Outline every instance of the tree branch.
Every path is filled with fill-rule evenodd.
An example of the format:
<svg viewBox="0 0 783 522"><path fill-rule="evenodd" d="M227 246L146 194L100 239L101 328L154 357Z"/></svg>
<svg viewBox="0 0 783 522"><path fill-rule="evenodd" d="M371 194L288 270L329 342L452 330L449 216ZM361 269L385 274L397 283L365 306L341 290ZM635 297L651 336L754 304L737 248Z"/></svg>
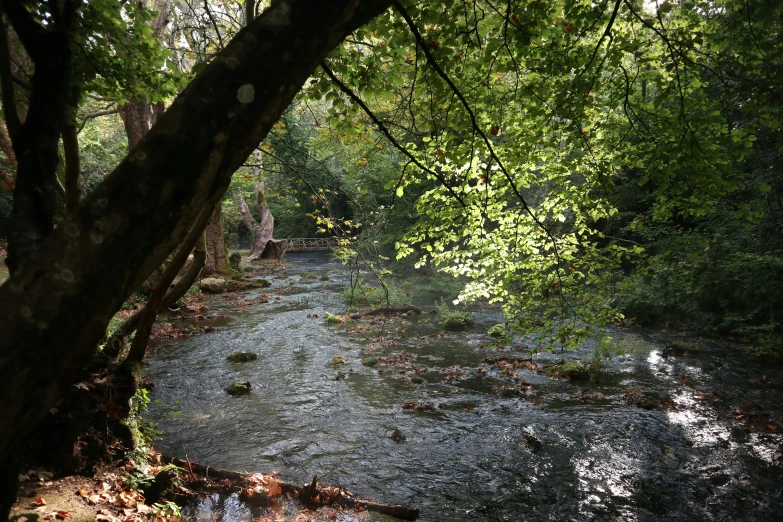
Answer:
<svg viewBox="0 0 783 522"><path fill-rule="evenodd" d="M8 39L8 34L3 11L3 3L0 3L0 87L2 90L2 98L3 110L9 135L12 139L16 134L21 126L20 120L17 109L13 83L13 77L11 69L10 53Z"/></svg>
<svg viewBox="0 0 783 522"><path fill-rule="evenodd" d="M336 76L326 63L322 62L321 67L342 92L359 105L391 143L396 148L404 155L410 159L417 167L435 177L464 208L468 207L463 200L448 183L442 175L424 165L396 140L386 126L380 120L369 108L359 96L357 95L340 80Z"/></svg>

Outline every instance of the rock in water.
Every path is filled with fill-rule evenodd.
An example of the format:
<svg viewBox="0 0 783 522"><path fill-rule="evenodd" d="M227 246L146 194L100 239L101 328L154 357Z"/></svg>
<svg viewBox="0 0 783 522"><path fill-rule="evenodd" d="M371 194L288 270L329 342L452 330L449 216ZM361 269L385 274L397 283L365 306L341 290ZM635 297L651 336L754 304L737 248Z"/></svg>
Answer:
<svg viewBox="0 0 783 522"><path fill-rule="evenodd" d="M251 384L248 380L248 382L237 382L225 388L228 393L233 396L239 396L248 395L251 391Z"/></svg>
<svg viewBox="0 0 783 522"><path fill-rule="evenodd" d="M258 355L252 352L238 351L240 352L235 352L227 356L227 360L231 362L246 362L253 361L258 359Z"/></svg>
<svg viewBox="0 0 783 522"><path fill-rule="evenodd" d="M226 280L218 278L205 278L200 281L199 285L199 289L204 292L210 294L218 294L223 293L226 289Z"/></svg>

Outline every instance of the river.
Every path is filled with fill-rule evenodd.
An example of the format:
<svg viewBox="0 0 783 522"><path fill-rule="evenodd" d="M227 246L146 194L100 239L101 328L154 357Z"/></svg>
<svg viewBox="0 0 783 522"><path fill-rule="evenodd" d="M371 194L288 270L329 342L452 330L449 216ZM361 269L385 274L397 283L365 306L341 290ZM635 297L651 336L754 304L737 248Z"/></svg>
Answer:
<svg viewBox="0 0 783 522"><path fill-rule="evenodd" d="M324 316L344 308L340 297L347 282L338 265L322 254L287 254L287 273L268 278L273 286L251 292L240 299L252 301L268 293L268 303L236 305L237 296L208 296L203 302L223 317L205 321L216 327L215 332L153 343L144 374L155 384L149 416L164 433L155 444L165 454L183 457L216 467L255 472L279 471L285 480L305 482L317 473L363 497L420 507L422 521L664 520L681 521L708 520L742 521L783 520L783 440L781 422L783 371L747 357L740 349L664 331L611 331L612 337L626 352L606 363L595 381L553 379L533 370L497 362L499 356L527 357L526 352L494 350L487 329L501 320L494 310L477 310L475 326L461 332L444 332L433 314L376 323L374 332L348 332L345 325L325 325ZM186 512L191 520L244 521L257 517L234 499L207 498ZM539 366L591 357L589 342L581 351L534 356ZM675 339L698 345L688 356L663 357L662 348ZM251 381L253 390L249 397L232 398L223 389L235 381ZM394 365L363 366L368 349L378 358L406 352ZM258 361L246 363L228 363L226 355L241 350L258 353ZM406 438L401 441L391 437L395 429ZM317 278L302 280L302 273L315 274ZM416 303L431 311L432 302ZM334 365L337 356L349 363Z"/></svg>

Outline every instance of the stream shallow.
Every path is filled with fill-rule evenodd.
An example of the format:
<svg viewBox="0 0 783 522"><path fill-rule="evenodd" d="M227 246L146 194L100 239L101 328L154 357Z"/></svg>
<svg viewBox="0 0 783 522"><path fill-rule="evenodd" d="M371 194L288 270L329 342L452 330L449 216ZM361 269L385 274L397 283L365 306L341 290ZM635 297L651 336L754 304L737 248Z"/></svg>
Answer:
<svg viewBox="0 0 783 522"><path fill-rule="evenodd" d="M165 454L182 457L215 467L264 473L278 471L283 479L302 483L327 472L326 482L343 485L358 496L419 507L422 521L657 520L687 521L704 520L746 521L783 520L783 442L781 416L783 401L783 369L749 359L740 349L697 339L684 339L676 332L615 330L610 334L627 352L607 362L595 381L556 380L534 370L497 363L499 356L528 357L528 351L494 350L486 330L501 319L495 310L477 310L475 326L461 332L443 332L434 314L385 321L361 320L379 331L348 333L345 325L325 325L324 316L344 308L340 298L346 283L340 267L323 254L287 254L287 273L267 278L273 285L241 296L207 296L203 302L223 317L200 322L216 327L215 332L153 343L144 375L155 384L149 415L163 432L155 446ZM256 515L232 498L206 498L185 512L190 520L250 521ZM590 359L590 345L581 352L535 355L538 366L549 366L561 360ZM674 340L693 342L699 347L687 356L663 357L662 347ZM408 351L402 364L362 365L368 348L377 358ZM223 389L235 381L251 381L253 390L249 397L232 398ZM225 356L239 350L258 353L258 361L232 364ZM256 299L266 292L269 302L247 306L231 305L231 301ZM301 280L303 272L331 278ZM400 443L391 438L395 428L406 438ZM433 410L412 409L413 403L433 406ZM349 364L331 365L338 355ZM433 301L417 303L429 312ZM411 382L417 374L427 383Z"/></svg>

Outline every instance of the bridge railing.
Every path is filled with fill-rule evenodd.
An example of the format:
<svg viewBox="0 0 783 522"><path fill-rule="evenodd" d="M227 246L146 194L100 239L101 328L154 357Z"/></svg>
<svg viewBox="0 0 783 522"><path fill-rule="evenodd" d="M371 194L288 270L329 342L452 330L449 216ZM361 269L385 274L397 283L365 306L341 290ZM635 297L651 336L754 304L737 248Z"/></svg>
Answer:
<svg viewBox="0 0 783 522"><path fill-rule="evenodd" d="M339 246L339 238L335 237L323 237L319 238L288 238L287 240L286 251L301 251L324 250L331 250Z"/></svg>

